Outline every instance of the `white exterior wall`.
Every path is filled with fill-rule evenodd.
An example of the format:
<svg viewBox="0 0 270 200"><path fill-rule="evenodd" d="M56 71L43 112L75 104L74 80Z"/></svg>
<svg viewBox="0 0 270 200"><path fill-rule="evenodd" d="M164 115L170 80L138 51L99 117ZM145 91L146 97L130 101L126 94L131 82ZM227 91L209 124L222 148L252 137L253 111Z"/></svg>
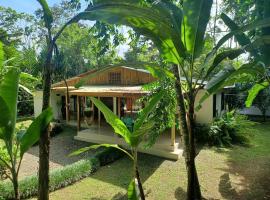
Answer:
<svg viewBox="0 0 270 200"><path fill-rule="evenodd" d="M196 111L196 122L201 123L211 123L213 119L213 97L212 95L204 101L201 108L197 113ZM195 103L195 107L197 106L199 101L203 95L204 95L206 91L204 90L200 90L197 95L196 98Z"/></svg>
<svg viewBox="0 0 270 200"><path fill-rule="evenodd" d="M50 103L53 110L53 113L54 119L59 119L61 115L61 106L57 104L60 102L61 102L61 95L57 96L53 91L51 94ZM35 91L34 94L34 116L37 117L42 111L42 105L43 95L43 91Z"/></svg>
<svg viewBox="0 0 270 200"><path fill-rule="evenodd" d="M57 97L56 93L52 92L51 91L50 106L52 107L53 111L54 119L60 119L61 117L61 95L58 95Z"/></svg>
<svg viewBox="0 0 270 200"><path fill-rule="evenodd" d="M221 103L222 99L222 93L217 93L216 96L216 112L217 116L221 116L220 115L222 111L221 105L222 107Z"/></svg>
<svg viewBox="0 0 270 200"><path fill-rule="evenodd" d="M42 107L43 93L42 91L36 91L33 93L34 105L34 116L37 117L42 111Z"/></svg>

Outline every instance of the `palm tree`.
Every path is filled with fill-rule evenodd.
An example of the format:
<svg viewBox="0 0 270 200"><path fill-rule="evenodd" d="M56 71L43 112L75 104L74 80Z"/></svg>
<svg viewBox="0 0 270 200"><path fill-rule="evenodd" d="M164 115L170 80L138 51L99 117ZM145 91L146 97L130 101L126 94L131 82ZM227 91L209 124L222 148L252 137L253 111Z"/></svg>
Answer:
<svg viewBox="0 0 270 200"><path fill-rule="evenodd" d="M265 27L270 25L269 20L260 21L249 24L235 30L225 35L209 53L205 56L201 53L204 46L204 40L206 29L210 16L212 4L212 0L185 0L180 3L175 4L170 1L166 1L122 0L113 1L107 0L96 0L88 6L86 10L80 13L70 20L67 24L78 22L80 20L98 20L107 23L130 26L139 34L143 35L152 40L159 49L161 55L165 61L173 66L173 71L176 79L175 83L180 114L179 121L181 131L184 137L185 158L188 176L187 199L201 199L201 193L195 163L196 152L194 135L195 113L195 99L198 91L204 87L203 84L205 80L209 80L214 74L215 70L223 60L228 59L233 60L241 54L245 52L250 45L242 47L238 49L231 49L218 53L220 47L229 39L233 36L252 29L256 27ZM240 74L244 72L254 74L254 71L259 70L263 67L261 62L256 62L251 65L244 65L236 69L232 65L227 66L217 74L207 87L208 92L201 101L201 102L223 85L228 83Z"/></svg>

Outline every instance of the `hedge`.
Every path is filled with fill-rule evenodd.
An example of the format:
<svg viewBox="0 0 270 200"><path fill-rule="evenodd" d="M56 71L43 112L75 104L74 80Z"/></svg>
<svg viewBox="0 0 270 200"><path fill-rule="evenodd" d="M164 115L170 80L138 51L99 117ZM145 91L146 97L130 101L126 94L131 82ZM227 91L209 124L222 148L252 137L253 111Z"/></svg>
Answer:
<svg viewBox="0 0 270 200"><path fill-rule="evenodd" d="M107 148L97 153L91 158L78 161L70 165L65 166L65 167L53 170L50 173L50 192L54 191L61 188L65 187L90 175L97 170L101 166L105 165L114 161L118 159L123 156L122 152L116 149ZM19 185L20 195L22 199L30 198L38 194L38 175L32 175L34 176L27 177L19 181ZM0 183L0 200L5 199L12 199L14 196L13 184L9 181L7 181Z"/></svg>

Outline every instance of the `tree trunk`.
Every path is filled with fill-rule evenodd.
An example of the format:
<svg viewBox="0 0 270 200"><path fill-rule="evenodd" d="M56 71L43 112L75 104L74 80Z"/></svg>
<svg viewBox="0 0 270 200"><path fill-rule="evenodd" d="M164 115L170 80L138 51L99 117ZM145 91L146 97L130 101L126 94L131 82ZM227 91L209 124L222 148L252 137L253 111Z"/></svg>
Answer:
<svg viewBox="0 0 270 200"><path fill-rule="evenodd" d="M136 167L136 178L138 182L138 186L140 193L141 200L145 200L145 196L143 188L140 177L138 169L138 167Z"/></svg>
<svg viewBox="0 0 270 200"><path fill-rule="evenodd" d="M20 200L19 187L18 182L18 178L16 174L13 174L13 178L12 183L13 181L14 194L15 200Z"/></svg>
<svg viewBox="0 0 270 200"><path fill-rule="evenodd" d="M179 121L180 129L184 139L184 153L188 179L187 192L187 200L201 199L201 195L199 182L196 170L195 161L195 141L192 129L193 129L194 125L194 104L192 107L193 109L189 109L189 113L186 117L186 109L184 103L184 98L182 90L182 87L180 79L180 70L177 65L173 65L173 71L176 78L175 85L176 92L177 96L177 102L180 114L179 117ZM187 124L187 117L188 119L189 124L188 122Z"/></svg>
<svg viewBox="0 0 270 200"><path fill-rule="evenodd" d="M137 179L139 191L141 200L145 200L145 196L142 185L138 169L137 158L137 150L136 148L134 149L133 150L134 161L133 166L133 171L134 179ZM136 180L135 183L136 185Z"/></svg>
<svg viewBox="0 0 270 200"><path fill-rule="evenodd" d="M49 198L49 156L50 134L50 127L48 126L45 132L42 133L40 137L39 146L39 176L38 195L38 199L41 200L48 200ZM44 110L48 108L50 104L51 76L51 65L53 46L50 42L50 44L48 44L48 52L43 71L44 71L43 82L43 103L42 110Z"/></svg>
<svg viewBox="0 0 270 200"><path fill-rule="evenodd" d="M188 191L188 194L191 195L191 199L201 199L201 194L199 182L196 169L195 160L196 155L195 136L194 132L195 122L195 114L194 110L195 98L193 95L193 94L192 90L189 99L189 104L190 102L188 113L187 122L189 133L189 140L190 154L189 152L190 157L189 160L188 175L191 179L189 183L190 183L190 185L187 189L192 191Z"/></svg>

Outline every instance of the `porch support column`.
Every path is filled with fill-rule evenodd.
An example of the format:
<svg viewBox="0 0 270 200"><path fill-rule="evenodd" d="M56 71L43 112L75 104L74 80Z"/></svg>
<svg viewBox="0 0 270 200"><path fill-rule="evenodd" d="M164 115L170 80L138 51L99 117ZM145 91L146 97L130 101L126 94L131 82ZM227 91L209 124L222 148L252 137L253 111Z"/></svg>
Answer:
<svg viewBox="0 0 270 200"><path fill-rule="evenodd" d="M70 120L69 111L69 106L70 108L69 102L70 102L68 98L69 98L67 94L65 96L66 108L65 106L66 114L66 122L67 124Z"/></svg>
<svg viewBox="0 0 270 200"><path fill-rule="evenodd" d="M80 131L81 126L81 122L80 119L81 121L80 116L80 108L81 104L80 100L81 100L80 96L77 96L77 131Z"/></svg>
<svg viewBox="0 0 270 200"><path fill-rule="evenodd" d="M115 97L113 97L113 112L116 116L117 114L117 98Z"/></svg>
<svg viewBox="0 0 270 200"><path fill-rule="evenodd" d="M121 118L121 97L118 97L118 117Z"/></svg>
<svg viewBox="0 0 270 200"><path fill-rule="evenodd" d="M174 118L173 121L174 119L171 129L171 146L173 146L174 148L175 144L175 125L176 127L175 120L175 116Z"/></svg>
<svg viewBox="0 0 270 200"><path fill-rule="evenodd" d="M101 124L101 114L99 108L98 110L98 124L99 128ZM98 97L98 100L100 100L100 97Z"/></svg>
<svg viewBox="0 0 270 200"><path fill-rule="evenodd" d="M92 105L91 104L92 109L91 107L92 113L92 121L94 124L94 116L95 114L94 109L94 105L93 101L91 101Z"/></svg>

